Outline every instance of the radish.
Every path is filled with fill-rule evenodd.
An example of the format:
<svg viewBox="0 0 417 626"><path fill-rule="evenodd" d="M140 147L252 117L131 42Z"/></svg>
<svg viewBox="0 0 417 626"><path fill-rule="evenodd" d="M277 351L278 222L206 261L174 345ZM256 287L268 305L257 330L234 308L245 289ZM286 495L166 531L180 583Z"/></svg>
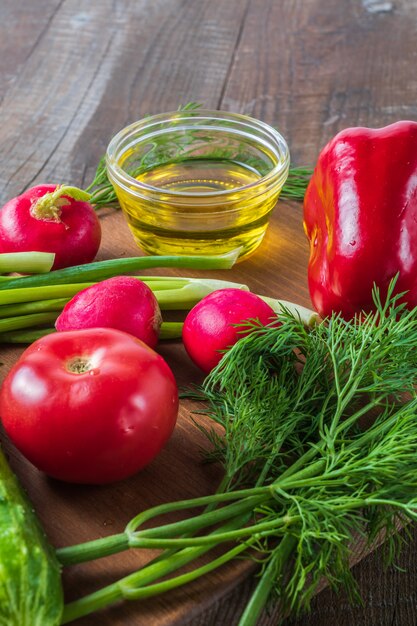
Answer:
<svg viewBox="0 0 417 626"><path fill-rule="evenodd" d="M76 330L97 327L108 327L124 331L138 338L152 348L156 346L162 321L160 309L156 298L150 288L143 282L136 278L128 276L117 276L97 283L77 293L65 306L62 312L56 320L55 327L57 331Z"/></svg>
<svg viewBox="0 0 417 626"><path fill-rule="evenodd" d="M0 252L23 252L34 251L55 253L55 258L52 270L91 262L97 254L101 239L101 227L93 207L88 201L90 194L75 187L50 185L39 185L8 201L0 211Z"/></svg>
<svg viewBox="0 0 417 626"><path fill-rule="evenodd" d="M233 288L226 288L214 292L205 297L188 313L183 326L182 338L186 351L195 364L202 369L205 373L209 373L219 362L223 356L222 352L236 343L238 339L250 333L250 327L245 332L244 327L235 327L248 319L257 319L263 326L275 320L277 316L273 309L258 296L253 293Z"/></svg>

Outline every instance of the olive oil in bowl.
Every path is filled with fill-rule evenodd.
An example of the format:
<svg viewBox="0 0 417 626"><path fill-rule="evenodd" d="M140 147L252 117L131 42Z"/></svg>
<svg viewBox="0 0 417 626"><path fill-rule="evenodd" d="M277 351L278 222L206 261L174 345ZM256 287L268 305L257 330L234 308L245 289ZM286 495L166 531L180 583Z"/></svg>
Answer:
<svg viewBox="0 0 417 626"><path fill-rule="evenodd" d="M285 142L277 132L262 123L243 116L200 111L196 112L178 112L169 116L155 116L121 131L110 144L107 155L108 172L131 230L139 246L150 254L220 254L236 250L240 250L240 258L247 256L260 244L267 228L269 217L288 173L289 157Z"/></svg>

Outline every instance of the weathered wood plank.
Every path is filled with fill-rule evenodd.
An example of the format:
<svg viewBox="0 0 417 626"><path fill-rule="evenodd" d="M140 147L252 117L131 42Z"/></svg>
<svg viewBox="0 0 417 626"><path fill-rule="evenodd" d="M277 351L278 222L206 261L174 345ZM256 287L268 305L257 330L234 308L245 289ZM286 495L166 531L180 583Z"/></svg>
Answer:
<svg viewBox="0 0 417 626"><path fill-rule="evenodd" d="M9 58L8 65L18 70L6 84L0 111L0 150L4 165L0 174L0 201L19 193L25 188L41 181L57 182L70 180L74 185L90 182L99 159L112 135L126 124L134 121L151 112L174 109L191 99L216 107L240 27L240 18L244 13L247 2L187 2L183 0L139 0L133 3L127 0L87 3L82 0L64 0L60 3L45 3L43 19L34 20L38 27L31 31L23 8L15 17L14 38L28 42L18 56L19 67L14 66L14 52L8 41L0 47L0 57ZM0 20L7 21L7 7L0 9Z"/></svg>
<svg viewBox="0 0 417 626"><path fill-rule="evenodd" d="M417 6L416 1L398 0L389 3L329 0L325 3L314 0L266 0L260 3L255 1L251 3L221 104L223 108L252 115L277 126L288 140L294 161L298 164L313 164L321 147L340 129L353 125L382 126L400 119L415 119L417 115L416 95L417 81L412 65L417 56L415 41Z"/></svg>
<svg viewBox="0 0 417 626"><path fill-rule="evenodd" d="M2 0L0 7L0 105L3 101L6 92L16 80L19 73L27 61L39 41L49 27L50 22L64 0L40 0L36 3L17 2L13 0Z"/></svg>

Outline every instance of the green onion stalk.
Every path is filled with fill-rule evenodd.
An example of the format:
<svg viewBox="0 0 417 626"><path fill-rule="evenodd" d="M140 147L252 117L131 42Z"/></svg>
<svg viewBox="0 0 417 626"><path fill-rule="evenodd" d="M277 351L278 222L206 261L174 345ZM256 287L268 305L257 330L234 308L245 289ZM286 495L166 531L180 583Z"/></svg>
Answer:
<svg viewBox="0 0 417 626"><path fill-rule="evenodd" d="M53 324L69 300L81 290L96 283L91 282L59 285L53 285L49 287L40 287L22 288L18 290L4 290L0 295L0 310L0 343L23 344L31 343L37 339L54 331ZM247 285L223 280L142 276L137 278L146 283L152 290L162 311L188 311L204 297L216 290L226 288L248 289ZM316 323L318 319L317 314L307 308L286 301L260 296L279 314L290 310L308 325ZM181 338L183 322L162 321L160 332L160 340L172 340ZM49 297L56 295L66 297Z"/></svg>
<svg viewBox="0 0 417 626"><path fill-rule="evenodd" d="M0 282L0 343L29 343L53 331L53 325L61 311L70 299L80 291L102 280L110 277L156 267L172 267L202 269L228 269L235 263L238 252L215 256L179 256L136 257L123 259L113 259L42 273L25 276L4 276L5 280ZM189 310L204 297L215 290L230 287L248 290L246 285L228 281L213 279L154 276L139 275L135 277L146 283L154 293L162 311ZM0 255L0 266L10 271L24 268L30 272L40 267L38 253L27 253L21 260L14 255ZM296 312L307 323L312 323L315 319L315 314L309 310L287 302L263 297L277 312L288 309ZM182 323L165 321L162 325L160 335L161 339L176 339L181 337ZM48 264L44 264L44 269L53 264L53 255L48 255Z"/></svg>
<svg viewBox="0 0 417 626"><path fill-rule="evenodd" d="M352 600L358 600L358 589L350 570L351 544L359 533L371 544L382 532L386 538L386 553L392 560L401 544L396 524L417 519L417 433L415 380L417 375L417 310L407 311L399 296L393 296L393 283L385 303L374 291L375 311L347 321L336 314L324 323L307 326L299 317L282 311L280 327L253 327L253 331L231 348L193 396L204 402L213 426L199 425L211 445L210 458L223 465L224 477L217 493L198 498L160 505L137 515L122 533L56 551L63 567L130 549L160 549L158 557L135 572L99 590L66 605L61 623L67 623L122 600L139 600L163 593L199 578L239 557L255 560L259 568L258 581L250 601L240 618L239 626L255 626L266 604L272 599L279 600L284 615L307 607L324 576L334 589L344 589ZM180 521L157 523L161 515L183 512ZM216 553L202 565L198 558L216 547ZM219 435L214 425L220 425L225 435Z"/></svg>
<svg viewBox="0 0 417 626"><path fill-rule="evenodd" d="M220 255L170 256L152 256L121 258L98 261L82 265L74 266L52 271L44 275L35 274L30 276L19 277L13 278L5 282L0 282L0 290L5 290L18 288L39 287L67 284L93 282L120 275L133 273L145 269L174 267L175 268L188 268L201 270L220 269L230 269L236 261L240 251L238 250Z"/></svg>
<svg viewBox="0 0 417 626"><path fill-rule="evenodd" d="M50 271L53 265L55 257L54 253L40 252L33 251L35 252L26 252L4 253L0 253L0 274L11 273L9 272L26 273L46 273ZM2 279L7 281L8 277L3 276Z"/></svg>
<svg viewBox="0 0 417 626"><path fill-rule="evenodd" d="M26 276L4 276L5 281L0 281L0 343L28 343L53 331L53 324L67 302L81 290L107 278L156 267L171 267L201 269L229 269L237 259L238 252L215 256L176 256L138 257L100 261L48 272L47 274L36 273ZM162 310L188 310L205 296L217 289L229 287L248 289L246 285L221 280L173 277L149 276L136 276L148 285L154 293ZM47 259L43 257L43 253L28 253L21 257L5 254L0 256L0 268L6 271L45 271L53 265L53 255L46 255ZM181 337L182 324L178 322L163 322L161 330L161 339L173 339ZM45 263L41 270L40 259Z"/></svg>

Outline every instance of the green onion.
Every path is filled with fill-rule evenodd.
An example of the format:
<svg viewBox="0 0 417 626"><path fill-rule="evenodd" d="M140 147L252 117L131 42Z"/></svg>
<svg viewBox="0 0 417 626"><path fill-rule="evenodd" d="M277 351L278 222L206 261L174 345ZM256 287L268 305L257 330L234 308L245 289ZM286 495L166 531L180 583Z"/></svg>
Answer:
<svg viewBox="0 0 417 626"><path fill-rule="evenodd" d="M278 314L285 313L289 313L297 319L299 319L307 326L315 325L320 319L316 312L297 304L283 300L279 300L264 296L259 296Z"/></svg>
<svg viewBox="0 0 417 626"><path fill-rule="evenodd" d="M26 252L4 253L0 253L0 274L12 272L36 274L41 273L46 273L50 271L54 262L55 256L53 253L41 252Z"/></svg>
<svg viewBox="0 0 417 626"><path fill-rule="evenodd" d="M48 324L55 321L57 317L57 312L46 312L44 313L37 313L26 315L22 315L15 317L0 319L0 332L12 331L25 328L29 328L43 324Z"/></svg>
<svg viewBox="0 0 417 626"><path fill-rule="evenodd" d="M48 327L48 328L35 329L0 332L0 343L21 344L31 344L36 340L48 334L55 332L55 328Z"/></svg>
<svg viewBox="0 0 417 626"><path fill-rule="evenodd" d="M69 298L56 298L54 299L42 299L38 301L30 301L14 304L5 304L0 307L0 318L14 317L31 313L35 313L56 311L60 312L69 300Z"/></svg>
<svg viewBox="0 0 417 626"><path fill-rule="evenodd" d="M180 288L186 285L191 279L187 278L170 277L162 276L133 276L142 281L146 284L153 290L175 289Z"/></svg>
<svg viewBox="0 0 417 626"><path fill-rule="evenodd" d="M96 282L110 277L132 273L138 270L160 267L190 268L203 270L212 269L230 269L238 259L239 251L234 251L223 255L201 256L155 256L133 257L122 259L112 259L56 270L44 275L36 275L23 277L8 281L4 284L0 282L0 290L12 288L36 287L86 282Z"/></svg>
<svg viewBox="0 0 417 626"><path fill-rule="evenodd" d="M168 340L177 339L181 338L182 334L183 322L163 322L161 326L159 338L162 340Z"/></svg>
<svg viewBox="0 0 417 626"><path fill-rule="evenodd" d="M19 343L29 343L51 330L49 328L42 332L34 328L32 335L27 330L22 336L9 333L23 328L28 329L55 321L58 315L70 298L83 289L95 283L75 283L6 289L0 290L0 342ZM154 293L162 310L188 310L205 296L216 290L224 288L238 288L244 290L249 290L246 285L214 279L177 278L171 277L151 277L143 277ZM161 339L175 339L181 337L182 329L182 322L167 322L162 324Z"/></svg>
<svg viewBox="0 0 417 626"><path fill-rule="evenodd" d="M0 332L0 343L21 344L29 344L46 335L56 332L54 328L49 327L47 328L29 330L11 330L3 332ZM160 331L160 340L166 340L179 339L182 335L183 322L163 322ZM53 321L52 314L51 315L51 321Z"/></svg>
<svg viewBox="0 0 417 626"><path fill-rule="evenodd" d="M206 295L218 289L231 287L248 290L246 285L231 282L212 279L191 279L184 279L180 288L169 288L170 284L176 284L163 281L150 281L149 285L155 294L162 309L180 310L187 309ZM66 299L72 296L95 283L76 283L74 284L55 284L36 287L29 287L0 289L0 317L2 310L2 306L20 303L28 303L36 301L54 300L53 310L60 310L57 303L57 299ZM33 312L29 306L24 312Z"/></svg>
<svg viewBox="0 0 417 626"><path fill-rule="evenodd" d="M4 275L0 275L0 282L4 282L17 279L16 278L16 276Z"/></svg>
<svg viewBox="0 0 417 626"><path fill-rule="evenodd" d="M248 291L248 286L219 280L204 279L206 280L196 279L187 279L187 283L183 286L177 289L168 290L160 289L158 283L154 287L151 285L154 293L162 310L182 310L191 308L204 297L216 290L231 287Z"/></svg>
<svg viewBox="0 0 417 626"><path fill-rule="evenodd" d="M0 289L0 305L6 305L18 303L30 302L40 300L71 297L77 293L78 291L91 285L93 283L77 283L75 284L63 284L59 285L55 284L36 287L33 286L21 288L10 288Z"/></svg>

